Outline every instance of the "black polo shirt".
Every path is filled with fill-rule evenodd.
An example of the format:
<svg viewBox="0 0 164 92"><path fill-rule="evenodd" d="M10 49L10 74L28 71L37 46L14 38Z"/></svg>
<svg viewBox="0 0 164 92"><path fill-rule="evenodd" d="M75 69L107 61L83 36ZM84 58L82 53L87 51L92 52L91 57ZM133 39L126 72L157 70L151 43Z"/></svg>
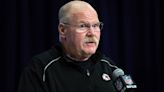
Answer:
<svg viewBox="0 0 164 92"><path fill-rule="evenodd" d="M112 70L109 64L111 64L111 60L107 58L100 53L96 52L96 54L92 55L88 60L83 62L77 61L75 61L67 57L63 52L60 46L57 46L49 50L34 57L32 63L27 66L22 74L19 85L18 90L18 92L116 92L113 83L111 75L112 74Z"/></svg>

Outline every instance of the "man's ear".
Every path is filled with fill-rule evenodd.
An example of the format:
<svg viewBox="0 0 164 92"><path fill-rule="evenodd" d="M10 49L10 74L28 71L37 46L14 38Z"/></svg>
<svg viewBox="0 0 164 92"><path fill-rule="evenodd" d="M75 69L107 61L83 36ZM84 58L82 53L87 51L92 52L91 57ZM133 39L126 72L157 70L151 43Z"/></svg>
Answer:
<svg viewBox="0 0 164 92"><path fill-rule="evenodd" d="M58 26L58 29L60 37L65 38L66 38L66 30L64 24L60 23Z"/></svg>

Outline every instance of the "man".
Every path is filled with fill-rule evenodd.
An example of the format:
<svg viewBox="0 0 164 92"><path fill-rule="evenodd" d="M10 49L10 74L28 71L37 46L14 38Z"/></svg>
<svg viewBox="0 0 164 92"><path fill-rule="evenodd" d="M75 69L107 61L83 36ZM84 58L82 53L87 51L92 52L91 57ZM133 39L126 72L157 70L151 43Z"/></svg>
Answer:
<svg viewBox="0 0 164 92"><path fill-rule="evenodd" d="M33 58L33 63L26 67L21 77L20 83L19 85L18 92L115 92L115 90L111 76L112 72L111 63L110 59L107 58L96 50L97 50L100 38L101 30L103 24L99 21L97 13L93 7L89 4L83 1L71 1L66 4L60 8L59 13L59 23L58 27L59 33L59 37L61 45L57 46L50 50L38 55Z"/></svg>

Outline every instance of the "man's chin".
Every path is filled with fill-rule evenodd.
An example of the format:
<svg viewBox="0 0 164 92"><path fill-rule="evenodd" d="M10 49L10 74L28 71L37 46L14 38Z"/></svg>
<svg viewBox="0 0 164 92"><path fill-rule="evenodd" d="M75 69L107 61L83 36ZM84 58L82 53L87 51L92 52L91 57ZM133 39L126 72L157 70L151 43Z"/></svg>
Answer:
<svg viewBox="0 0 164 92"><path fill-rule="evenodd" d="M91 55L95 54L96 50L90 50L92 51L88 51L84 52L87 54L85 55Z"/></svg>

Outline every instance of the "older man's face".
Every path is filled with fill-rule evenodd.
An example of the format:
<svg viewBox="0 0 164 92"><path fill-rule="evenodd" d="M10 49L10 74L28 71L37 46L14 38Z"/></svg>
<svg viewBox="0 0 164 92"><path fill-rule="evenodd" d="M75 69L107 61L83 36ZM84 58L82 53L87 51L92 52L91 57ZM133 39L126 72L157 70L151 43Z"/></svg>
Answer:
<svg viewBox="0 0 164 92"><path fill-rule="evenodd" d="M95 53L98 46L100 37L100 33L99 29L96 30L92 27L91 27L87 29L83 28L85 29L79 29L81 28L85 25L97 25L99 22L98 17L96 13L87 9L83 9L82 11L77 12L74 14L73 15L70 23L69 23L70 25L67 30L67 34L66 35L67 41L70 51L71 54L74 54L79 56L82 55L91 55Z"/></svg>

